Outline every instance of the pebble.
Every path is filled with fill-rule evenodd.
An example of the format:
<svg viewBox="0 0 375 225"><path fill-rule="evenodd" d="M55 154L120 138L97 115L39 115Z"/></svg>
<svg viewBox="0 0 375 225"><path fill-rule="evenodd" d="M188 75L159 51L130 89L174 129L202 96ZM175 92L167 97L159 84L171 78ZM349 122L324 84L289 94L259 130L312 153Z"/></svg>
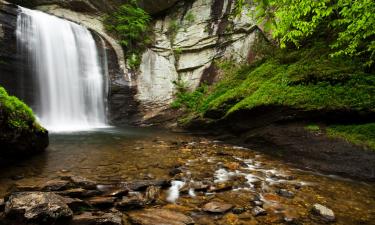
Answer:
<svg viewBox="0 0 375 225"><path fill-rule="evenodd" d="M324 221L331 222L335 221L335 215L333 211L325 206L324 206L320 204L314 204L312 209L312 213L322 218Z"/></svg>

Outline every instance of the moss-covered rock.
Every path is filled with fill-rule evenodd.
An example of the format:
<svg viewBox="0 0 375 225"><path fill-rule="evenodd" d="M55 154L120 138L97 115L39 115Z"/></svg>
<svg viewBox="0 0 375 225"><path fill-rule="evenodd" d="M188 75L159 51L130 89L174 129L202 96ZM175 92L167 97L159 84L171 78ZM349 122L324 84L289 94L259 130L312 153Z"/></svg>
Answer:
<svg viewBox="0 0 375 225"><path fill-rule="evenodd" d="M0 147L1 145L0 156L15 156L20 157L32 155L42 151L48 146L49 142L48 135L48 131L39 125L31 109L24 103L14 96L9 96L4 88L0 87Z"/></svg>

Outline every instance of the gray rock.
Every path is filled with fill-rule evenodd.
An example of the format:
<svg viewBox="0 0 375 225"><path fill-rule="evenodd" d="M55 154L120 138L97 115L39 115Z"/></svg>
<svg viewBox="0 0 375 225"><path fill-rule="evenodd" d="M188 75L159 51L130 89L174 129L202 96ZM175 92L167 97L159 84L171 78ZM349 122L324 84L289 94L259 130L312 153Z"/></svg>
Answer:
<svg viewBox="0 0 375 225"><path fill-rule="evenodd" d="M190 225L194 224L194 222L192 218L181 213L172 211L171 210L157 209L146 209L148 210L144 210L136 212L132 212L127 215L129 215L129 219L133 224L144 225Z"/></svg>
<svg viewBox="0 0 375 225"><path fill-rule="evenodd" d="M324 221L331 222L335 221L335 215L333 211L325 206L324 206L320 204L314 204L312 210L312 212L313 214L318 216L324 220Z"/></svg>
<svg viewBox="0 0 375 225"><path fill-rule="evenodd" d="M288 198L292 198L296 195L294 193L285 189L280 189L275 192L280 196Z"/></svg>
<svg viewBox="0 0 375 225"><path fill-rule="evenodd" d="M70 224L75 225L122 225L122 219L121 214L111 213L97 213L85 212L81 214L74 216Z"/></svg>
<svg viewBox="0 0 375 225"><path fill-rule="evenodd" d="M233 205L226 203L219 202L213 201L214 202L210 202L204 205L202 209L206 212L217 213L224 213L228 211L233 208Z"/></svg>
<svg viewBox="0 0 375 225"><path fill-rule="evenodd" d="M267 211L264 209L258 206L257 206L253 208L252 211L253 216L262 216L267 214Z"/></svg>
<svg viewBox="0 0 375 225"><path fill-rule="evenodd" d="M83 177L77 176L65 176L61 178L64 180L70 181L75 187L82 188L90 190L96 189L97 183L93 181Z"/></svg>
<svg viewBox="0 0 375 225"><path fill-rule="evenodd" d="M130 189L134 191L142 191L146 190L149 186L157 186L165 188L170 186L170 181L166 180L140 180L138 181L133 181L125 183L123 184L126 186Z"/></svg>
<svg viewBox="0 0 375 225"><path fill-rule="evenodd" d="M72 211L64 201L62 197L50 192L45 193L41 192L19 192L11 195L6 203L5 210L6 216L11 218L15 217L24 219L27 221L49 221L53 222L61 219L68 218L72 217L73 213Z"/></svg>

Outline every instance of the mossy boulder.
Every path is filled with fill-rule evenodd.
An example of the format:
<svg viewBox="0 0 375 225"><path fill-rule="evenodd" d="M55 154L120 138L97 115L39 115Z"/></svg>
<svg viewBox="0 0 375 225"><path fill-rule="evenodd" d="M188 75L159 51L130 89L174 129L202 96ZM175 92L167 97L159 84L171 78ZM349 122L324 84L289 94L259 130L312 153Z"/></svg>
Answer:
<svg viewBox="0 0 375 225"><path fill-rule="evenodd" d="M0 156L9 156L26 157L43 151L49 145L48 131L39 125L31 109L24 103L14 96L9 96L4 88L0 87L0 147L1 145Z"/></svg>

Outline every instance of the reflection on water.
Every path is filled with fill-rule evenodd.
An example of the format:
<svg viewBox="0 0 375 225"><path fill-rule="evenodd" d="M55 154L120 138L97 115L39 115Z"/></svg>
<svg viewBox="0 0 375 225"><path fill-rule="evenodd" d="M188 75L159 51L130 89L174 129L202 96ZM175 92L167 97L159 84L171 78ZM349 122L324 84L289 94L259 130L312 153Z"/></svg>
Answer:
<svg viewBox="0 0 375 225"><path fill-rule="evenodd" d="M50 146L45 153L24 161L0 168L0 195L5 195L7 189L16 183L31 184L38 184L62 174L71 174L83 176L103 184L133 180L148 179L172 178L170 174L171 169L178 167L183 169L181 176L173 177L175 181L180 180L187 184L199 181L209 181L218 186L230 182L232 190L216 194L210 193L201 193L191 188L185 193L179 193L179 184L183 182L174 182L175 186L170 190L169 201L189 207L193 204L200 205L209 198L217 198L236 205L246 207L249 203L249 197L255 192L259 194L265 203L264 207L270 212L289 214L301 218L309 224L314 224L309 218L309 211L312 204L319 203L329 206L335 212L338 219L337 224L371 224L375 219L375 185L333 178L296 169L286 165L281 162L250 150L184 134L171 133L153 129L137 128L112 128L95 131L65 134L51 134L50 141ZM296 195L292 198L281 197L275 193L281 188L292 192ZM262 219L264 223L273 218L272 214Z"/></svg>

